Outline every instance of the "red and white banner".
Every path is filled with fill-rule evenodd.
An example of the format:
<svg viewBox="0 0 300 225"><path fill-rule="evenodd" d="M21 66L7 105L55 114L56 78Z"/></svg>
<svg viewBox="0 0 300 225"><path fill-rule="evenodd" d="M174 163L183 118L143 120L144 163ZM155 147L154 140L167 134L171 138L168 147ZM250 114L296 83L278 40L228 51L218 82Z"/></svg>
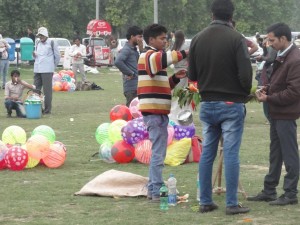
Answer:
<svg viewBox="0 0 300 225"><path fill-rule="evenodd" d="M107 21L103 20L92 20L88 23L87 27L87 31L86 33L91 36L104 36L111 35L112 30L110 25Z"/></svg>

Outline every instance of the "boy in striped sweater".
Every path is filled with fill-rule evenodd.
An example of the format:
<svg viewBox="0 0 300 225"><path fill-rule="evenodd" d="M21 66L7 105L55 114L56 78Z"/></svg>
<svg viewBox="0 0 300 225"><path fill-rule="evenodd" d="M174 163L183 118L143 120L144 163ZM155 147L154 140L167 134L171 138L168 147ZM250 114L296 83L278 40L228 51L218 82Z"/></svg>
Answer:
<svg viewBox="0 0 300 225"><path fill-rule="evenodd" d="M149 138L152 143L152 155L150 163L149 174L148 193L147 198L153 202L159 202L159 190L163 183L162 172L164 165L164 160L166 155L167 141L168 135L167 128L169 121L168 114L170 113L171 103L171 90L179 83L180 79L186 77L186 70L181 70L172 76L168 77L166 69L170 64L174 64L187 57L189 51L164 51L167 41L167 30L164 26L157 24L148 25L144 30L144 39L148 46L146 48L146 52L141 54L138 63L138 87L139 109L142 113L144 121L147 127L149 134Z"/></svg>

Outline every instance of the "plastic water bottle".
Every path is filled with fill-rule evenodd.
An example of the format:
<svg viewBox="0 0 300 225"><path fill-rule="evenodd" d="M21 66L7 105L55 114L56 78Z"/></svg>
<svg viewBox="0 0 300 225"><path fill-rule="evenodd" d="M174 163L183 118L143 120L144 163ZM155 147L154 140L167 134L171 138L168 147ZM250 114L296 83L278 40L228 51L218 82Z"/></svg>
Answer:
<svg viewBox="0 0 300 225"><path fill-rule="evenodd" d="M166 184L162 184L162 187L160 189L160 209L163 211L167 211L169 209L168 204L168 188L164 185Z"/></svg>
<svg viewBox="0 0 300 225"><path fill-rule="evenodd" d="M200 201L200 182L199 177L199 173L198 171L197 178L197 192L196 196L198 197L196 197L197 201Z"/></svg>
<svg viewBox="0 0 300 225"><path fill-rule="evenodd" d="M168 197L168 204L171 206L176 206L177 202L177 192L176 185L177 181L173 174L170 174L170 176L168 180L168 190L169 188Z"/></svg>

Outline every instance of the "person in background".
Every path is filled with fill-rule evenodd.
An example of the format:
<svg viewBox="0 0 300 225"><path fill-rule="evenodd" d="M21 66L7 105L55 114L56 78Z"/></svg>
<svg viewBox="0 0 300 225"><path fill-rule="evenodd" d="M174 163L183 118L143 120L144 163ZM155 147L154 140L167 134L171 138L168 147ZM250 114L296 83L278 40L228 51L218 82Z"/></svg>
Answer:
<svg viewBox="0 0 300 225"><path fill-rule="evenodd" d="M5 87L5 86L7 75L8 70L9 66L9 60L8 49L10 49L10 46L7 41L3 38L1 34L0 35L0 76L2 76L2 89L6 88Z"/></svg>
<svg viewBox="0 0 300 225"><path fill-rule="evenodd" d="M35 44L35 35L33 33L33 29L30 27L27 28L27 34L29 35L27 35L31 40L32 38L33 44L34 46ZM33 65L34 64L34 60L30 60L29 63L31 65Z"/></svg>
<svg viewBox="0 0 300 225"><path fill-rule="evenodd" d="M17 117L22 118L26 117L25 109L24 108L22 99L23 91L26 88L31 89L35 89L35 86L28 83L20 79L20 72L17 70L13 70L11 73L11 81L8 81L5 85L5 103L4 103L7 110L7 117L10 118L12 114L12 110L16 110L16 113Z"/></svg>
<svg viewBox="0 0 300 225"><path fill-rule="evenodd" d="M34 84L39 91L43 88L43 92L45 97L43 114L51 114L52 106L52 80L53 74L60 60L60 54L57 43L54 40L53 42L47 37L49 37L47 28L43 27L39 27L37 35L40 40L37 43L35 47L35 51L33 52L33 56L35 60L34 67Z"/></svg>
<svg viewBox="0 0 300 225"><path fill-rule="evenodd" d="M115 61L118 54L118 48L117 50L118 42L116 39L117 38L112 37L110 39L110 45L109 45L111 52L111 62L114 67L114 65Z"/></svg>
<svg viewBox="0 0 300 225"><path fill-rule="evenodd" d="M164 51L167 41L167 29L163 26L159 24L151 24L144 29L144 38L147 45L145 49L146 51L141 54L138 63L138 87L139 109L143 115L143 119L149 133L149 138L152 144L152 155L149 168L149 177L147 198L152 202L156 203L160 201L160 195L159 191L164 181L162 175L166 153L168 134L167 128L169 121L168 115L170 112L172 95L171 94L171 90L179 83L180 79L186 77L186 71L181 70L172 76L168 77L166 68L171 64L176 63L187 57L188 51Z"/></svg>
<svg viewBox="0 0 300 225"><path fill-rule="evenodd" d="M78 78L77 80L77 75L78 69L81 76L82 83L86 81L86 75L84 69L84 59L86 56L86 49L85 45L82 45L81 42L81 38L79 37L74 37L73 40L74 44L71 46L69 55L72 57L72 70L74 74L75 83L77 84Z"/></svg>
<svg viewBox="0 0 300 225"><path fill-rule="evenodd" d="M226 207L225 214L230 215L249 212L250 209L239 204L238 195L239 171L240 167L239 154L244 125L245 113L245 105L252 86L252 68L249 55L247 49L245 38L233 28L231 22L234 10L234 6L231 0L214 0L211 5L212 21L209 26L197 34L192 40L190 47L188 76L191 81L196 81L199 89L202 101L199 115L202 125L203 140L202 145L203 149L199 166L200 192L200 204L199 213L206 213L218 209L218 205L213 202L212 195L212 174L213 164L218 151L219 138L223 137L223 152L225 169L226 191Z"/></svg>
<svg viewBox="0 0 300 225"><path fill-rule="evenodd" d="M115 61L115 66L121 71L123 80L123 92L126 99L126 105L128 108L131 102L137 95L138 72L137 66L139 57L139 52L137 51L137 47L139 43L143 41L143 30L137 26L133 26L128 28L126 36L127 40L128 40L118 55Z"/></svg>
<svg viewBox="0 0 300 225"><path fill-rule="evenodd" d="M249 196L246 200L253 201L267 201L271 205L285 206L291 204L298 204L298 200L297 196L298 192L299 170L299 149L297 141L297 125L296 121L300 115L300 51L292 41L291 32L289 26L283 23L276 23L267 28L267 35L270 46L278 51L277 56L273 64L273 70L271 75L270 84L256 93L257 99L261 102L267 102L269 107L269 115L271 120L270 127L270 137L269 172L265 177L263 190L255 196ZM285 166L286 172L283 183L284 194L277 198L277 193L276 188L279 184L283 163Z"/></svg>

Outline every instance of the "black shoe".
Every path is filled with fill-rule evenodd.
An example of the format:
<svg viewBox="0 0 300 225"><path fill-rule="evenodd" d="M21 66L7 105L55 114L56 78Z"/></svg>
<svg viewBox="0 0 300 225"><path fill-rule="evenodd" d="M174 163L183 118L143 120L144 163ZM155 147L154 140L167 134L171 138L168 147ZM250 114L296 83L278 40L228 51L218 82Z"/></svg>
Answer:
<svg viewBox="0 0 300 225"><path fill-rule="evenodd" d="M255 196L251 196L247 197L247 200L250 201L265 201L267 202L276 200L276 194L270 195L264 194L266 193L262 191L262 192L259 193Z"/></svg>
<svg viewBox="0 0 300 225"><path fill-rule="evenodd" d="M298 199L297 197L291 198L288 197L283 194L284 195L282 195L278 198L275 200L270 202L269 205L275 205L282 206L292 204L290 205L294 204L298 204Z"/></svg>
<svg viewBox="0 0 300 225"><path fill-rule="evenodd" d="M199 209L200 214L201 213L205 213L210 212L214 210L218 209L218 205L217 205L214 203L213 203L209 205L201 205Z"/></svg>
<svg viewBox="0 0 300 225"><path fill-rule="evenodd" d="M245 207L239 204L240 205L234 206L226 207L226 215L233 215L237 214L246 213L250 211L251 210L247 207Z"/></svg>

